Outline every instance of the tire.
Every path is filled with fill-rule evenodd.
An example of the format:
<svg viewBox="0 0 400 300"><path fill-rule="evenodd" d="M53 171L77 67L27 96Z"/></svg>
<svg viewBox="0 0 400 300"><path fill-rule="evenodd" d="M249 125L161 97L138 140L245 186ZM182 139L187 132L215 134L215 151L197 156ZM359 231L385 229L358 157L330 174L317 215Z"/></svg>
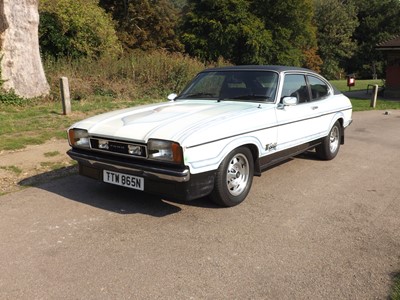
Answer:
<svg viewBox="0 0 400 300"><path fill-rule="evenodd" d="M230 207L235 206L244 201L250 190L253 181L254 165L253 157L251 151L245 147L241 147L234 150L227 155L217 170L215 179L214 188L211 194L211 199L217 204L226 207Z"/></svg>
<svg viewBox="0 0 400 300"><path fill-rule="evenodd" d="M323 140L322 144L318 145L316 148L316 152L319 158L323 160L331 160L336 157L337 153L338 154L341 142L342 128L339 122L340 121L336 121L332 127L328 135Z"/></svg>

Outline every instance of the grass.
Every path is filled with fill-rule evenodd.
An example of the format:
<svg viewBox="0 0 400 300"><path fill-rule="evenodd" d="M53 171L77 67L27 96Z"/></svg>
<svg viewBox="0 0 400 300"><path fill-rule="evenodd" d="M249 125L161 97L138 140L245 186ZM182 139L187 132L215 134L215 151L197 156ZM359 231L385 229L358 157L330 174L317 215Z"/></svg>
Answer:
<svg viewBox="0 0 400 300"><path fill-rule="evenodd" d="M356 79L356 81L355 86L351 87L350 90L347 84L347 80L332 80L330 81L332 85L333 85L338 89L343 92L352 91L366 90L368 85L372 85L377 84L378 86L382 86L384 82L380 79L374 80L360 80Z"/></svg>
<svg viewBox="0 0 400 300"><path fill-rule="evenodd" d="M376 104L376 108L371 108L370 106L371 98L361 99L356 99L352 98L351 100L353 107L353 111L379 110L393 110L400 109L400 101L394 101L379 99L379 96ZM355 91L366 90L368 85L372 85L377 84L380 86L383 84L382 80L379 79L375 80L356 80L356 85L353 87L351 87L351 91ZM331 83L342 92L346 92L349 91L346 80L332 80Z"/></svg>
<svg viewBox="0 0 400 300"><path fill-rule="evenodd" d="M48 152L44 153L44 156L48 158L50 157L54 157L60 155L60 152L58 151L50 151L52 152Z"/></svg>
<svg viewBox="0 0 400 300"><path fill-rule="evenodd" d="M0 103L0 150L14 150L23 148L27 145L32 145L41 144L52 138L66 139L66 129L75 122L84 118L104 112L135 105L146 103L146 101L132 101L118 100L112 101L107 97L95 96L97 97L90 97L81 101L72 101L73 114L66 116L62 115L62 104L52 101L34 101L20 105L12 105Z"/></svg>
<svg viewBox="0 0 400 300"><path fill-rule="evenodd" d="M10 166L1 166L0 169L1 169L15 173L16 175L20 175L22 172L22 170L16 166L12 166L14 165Z"/></svg>
<svg viewBox="0 0 400 300"><path fill-rule="evenodd" d="M370 99L351 99L351 100L353 107L353 111L357 111L376 110L395 110L400 109L400 101L396 101L382 100L378 99L376 104L376 108L371 108L370 105Z"/></svg>
<svg viewBox="0 0 400 300"><path fill-rule="evenodd" d="M399 274L395 277L394 282L394 286L393 286L391 294L389 299L394 300L400 300L400 274Z"/></svg>
<svg viewBox="0 0 400 300"><path fill-rule="evenodd" d="M41 162L40 165L42 167L47 168L51 170L57 170L65 167L65 165L61 163L45 162Z"/></svg>

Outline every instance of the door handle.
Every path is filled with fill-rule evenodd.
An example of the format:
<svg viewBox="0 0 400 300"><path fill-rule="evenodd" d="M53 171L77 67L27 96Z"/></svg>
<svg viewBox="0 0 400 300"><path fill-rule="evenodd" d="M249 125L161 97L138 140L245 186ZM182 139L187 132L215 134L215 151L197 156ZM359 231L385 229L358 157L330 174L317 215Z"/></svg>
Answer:
<svg viewBox="0 0 400 300"><path fill-rule="evenodd" d="M314 106L313 105L312 110L314 110L318 109L318 106Z"/></svg>

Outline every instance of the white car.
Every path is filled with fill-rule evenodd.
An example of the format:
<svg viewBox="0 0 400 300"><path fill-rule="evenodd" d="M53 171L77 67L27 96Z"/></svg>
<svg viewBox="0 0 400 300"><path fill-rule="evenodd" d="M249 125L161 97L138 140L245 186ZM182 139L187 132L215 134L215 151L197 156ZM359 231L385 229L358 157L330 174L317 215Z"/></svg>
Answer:
<svg viewBox="0 0 400 300"><path fill-rule="evenodd" d="M260 176L262 171L274 164L313 148L321 159L328 160L335 158L343 141L345 129L352 121L352 106L350 100L331 85L326 79L308 69L280 66L236 66L208 69L200 72L179 95L171 94L168 102L130 108L103 114L78 122L68 129L69 142L72 148L67 153L79 163L79 173L104 182L155 194L172 199L190 200L210 195L212 200L221 206L233 206L242 202L249 193L254 175Z"/></svg>

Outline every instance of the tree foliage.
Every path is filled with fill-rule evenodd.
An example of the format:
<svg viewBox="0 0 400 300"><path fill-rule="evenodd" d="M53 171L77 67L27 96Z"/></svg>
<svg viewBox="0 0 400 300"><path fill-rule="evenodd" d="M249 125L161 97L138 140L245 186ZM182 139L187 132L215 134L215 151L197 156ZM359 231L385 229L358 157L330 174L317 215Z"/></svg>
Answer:
<svg viewBox="0 0 400 300"><path fill-rule="evenodd" d="M40 13L41 20L40 31L40 43L43 54L55 56L90 57L118 53L120 42L125 50L130 52L135 49L148 50L161 49L173 52L185 52L204 61L216 61L221 58L236 64L275 64L303 66L319 71L330 78L336 78L340 72L357 72L360 77L370 77L375 71L382 76L384 55L375 49L376 45L400 33L400 0L288 0L284 1L268 0L63 0L41 0Z"/></svg>
<svg viewBox="0 0 400 300"><path fill-rule="evenodd" d="M39 30L39 37L42 53L46 56L61 57L68 56L73 58L88 57L98 57L102 55L117 55L120 50L120 46L118 42L111 18L100 8L94 0L41 0L39 10L41 20Z"/></svg>
<svg viewBox="0 0 400 300"><path fill-rule="evenodd" d="M400 33L400 0L355 0L358 10L357 17L360 23L354 33L353 37L357 42L357 48L353 55L348 61L347 68L353 72L357 72L360 76L370 78L375 72L382 76L383 70L383 66L382 62L385 60L383 54L379 51L375 50L376 45L391 38Z"/></svg>
<svg viewBox="0 0 400 300"><path fill-rule="evenodd" d="M270 32L264 28L262 21L254 15L249 12L249 1L243 0L222 0L218 1L208 0L189 0L189 6L186 13L183 18L181 29L182 33L181 38L188 53L205 61L215 61L220 57L230 61L235 64L261 64L269 61L269 49L272 43Z"/></svg>
<svg viewBox="0 0 400 300"><path fill-rule="evenodd" d="M116 23L117 36L126 50L135 49L149 50L158 49L165 49L171 51L181 51L183 48L175 32L175 28L177 23L178 11L169 0L100 0L100 6L111 14Z"/></svg>
<svg viewBox="0 0 400 300"><path fill-rule="evenodd" d="M337 78L344 66L345 59L350 58L353 54L356 48L356 44L352 37L355 30L358 25L357 15L357 11L356 7L352 1L336 0L320 0L315 2L315 7L316 11L315 16L315 22L318 28L317 38L320 56L324 62L322 66L322 74L329 78Z"/></svg>
<svg viewBox="0 0 400 300"><path fill-rule="evenodd" d="M252 9L263 21L266 29L272 33L273 44L270 49L271 63L288 65L301 66L312 64L318 65L319 59L315 52L317 47L316 32L316 28L313 22L314 8L312 0L288 0L284 1L268 0L253 0L253 5ZM308 61L313 58L314 62ZM309 54L314 53L314 55Z"/></svg>
<svg viewBox="0 0 400 300"><path fill-rule="evenodd" d="M187 0L170 0L173 5L177 8L181 10L182 9L183 9L186 4L187 6Z"/></svg>

